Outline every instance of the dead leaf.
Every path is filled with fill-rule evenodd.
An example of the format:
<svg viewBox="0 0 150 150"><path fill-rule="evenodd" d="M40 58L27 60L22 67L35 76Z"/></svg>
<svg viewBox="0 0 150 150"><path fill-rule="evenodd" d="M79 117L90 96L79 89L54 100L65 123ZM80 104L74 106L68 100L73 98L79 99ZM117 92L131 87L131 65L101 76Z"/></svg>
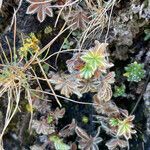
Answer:
<svg viewBox="0 0 150 150"><path fill-rule="evenodd" d="M78 88L80 85L79 80L76 78L70 75L61 74L63 75L59 76L58 74L54 74L53 76L52 74L52 78L51 76L50 82L55 85L55 90L60 90L60 92L63 96L64 95L69 98L73 93L77 95L78 97L82 97L82 95L79 90Z"/></svg>
<svg viewBox="0 0 150 150"><path fill-rule="evenodd" d="M30 4L27 9L26 14L33 14L37 13L37 19L41 22L43 22L45 20L46 16L47 15L51 17L53 17L53 12L51 6L51 1L49 0L27 0Z"/></svg>
<svg viewBox="0 0 150 150"><path fill-rule="evenodd" d="M50 124L47 124L45 119L41 119L43 120L38 121L40 120L33 120L32 123L32 128L35 129L36 133L39 134L45 134L46 135L54 133L55 131L54 127L49 125Z"/></svg>

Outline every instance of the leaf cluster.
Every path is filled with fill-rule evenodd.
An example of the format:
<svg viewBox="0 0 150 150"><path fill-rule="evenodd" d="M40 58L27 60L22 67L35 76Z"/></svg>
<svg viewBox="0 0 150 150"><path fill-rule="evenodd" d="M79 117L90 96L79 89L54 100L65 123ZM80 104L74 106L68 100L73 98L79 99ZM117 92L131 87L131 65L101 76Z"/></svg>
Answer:
<svg viewBox="0 0 150 150"><path fill-rule="evenodd" d="M127 65L129 66L125 67L126 74L125 72L124 75L126 78L127 76L127 80L130 81L137 82L141 81L142 77L143 79L145 75L144 64L137 63L136 61L133 63Z"/></svg>

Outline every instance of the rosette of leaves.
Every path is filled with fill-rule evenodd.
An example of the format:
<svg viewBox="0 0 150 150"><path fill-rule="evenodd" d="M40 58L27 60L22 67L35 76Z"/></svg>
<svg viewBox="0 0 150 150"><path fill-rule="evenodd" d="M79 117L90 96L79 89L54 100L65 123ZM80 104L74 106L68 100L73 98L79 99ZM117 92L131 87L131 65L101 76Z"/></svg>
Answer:
<svg viewBox="0 0 150 150"><path fill-rule="evenodd" d="M86 116L82 116L82 121L85 125L86 124L89 122L89 118Z"/></svg>
<svg viewBox="0 0 150 150"><path fill-rule="evenodd" d="M80 70L80 76L83 78L87 79L91 78L95 73L97 69L100 72L106 73L106 69L107 69L113 66L113 64L109 63L107 59L108 54L106 52L106 48L108 44L106 43L99 43L99 41L95 41L95 47L91 48L91 49L81 56L81 60L85 63L84 67Z"/></svg>
<svg viewBox="0 0 150 150"><path fill-rule="evenodd" d="M107 104L103 107L106 108L103 114L104 114L104 116L100 115L97 115L95 116L98 121L97 122L101 124L102 129L106 131L106 133L112 136L112 139L107 142L106 145L107 146L109 150L113 150L117 147L124 148L128 146L128 140L132 138L132 136L131 135L136 133L135 129L134 131L134 126L133 122L134 118L134 115L128 115L128 111L117 108L119 110L115 110L115 105L113 107L112 103L110 106L108 106L110 102L110 101L104 104ZM103 102L102 105L104 105ZM104 108L102 107L101 107L102 109ZM112 109L112 113L111 111Z"/></svg>
<svg viewBox="0 0 150 150"><path fill-rule="evenodd" d="M82 69L80 75L82 77L86 79L88 79L92 77L94 75L95 71L93 67L91 67L93 66L89 64L85 64L85 65Z"/></svg>
<svg viewBox="0 0 150 150"><path fill-rule="evenodd" d="M125 97L126 96L125 91L126 88L124 84L120 85L122 86L115 86L115 88L114 97L118 97L121 96Z"/></svg>
<svg viewBox="0 0 150 150"><path fill-rule="evenodd" d="M131 134L135 134L136 132L136 130L134 130L134 124L132 123L135 117L134 115L129 115L127 110L121 110L121 114L122 114L124 118L111 118L109 121L110 126L115 127L117 128L116 132L116 136L118 137L122 137L122 136L127 140L131 139L132 138Z"/></svg>
<svg viewBox="0 0 150 150"><path fill-rule="evenodd" d="M120 121L118 118L112 118L109 120L109 124L114 127L118 126Z"/></svg>
<svg viewBox="0 0 150 150"><path fill-rule="evenodd" d="M133 129L134 127L133 123L131 122L134 120L135 116L131 115L129 116L127 116L124 120L120 121L119 122L118 127L117 136L123 136L127 139L125 140L128 140L132 138L131 134L135 134L136 132L137 131Z"/></svg>
<svg viewBox="0 0 150 150"><path fill-rule="evenodd" d="M144 64L137 63L136 60L135 62L130 64L126 67L125 68L126 73L124 73L124 76L128 78L126 79L129 81L137 82L141 81L142 77L143 79L145 75Z"/></svg>

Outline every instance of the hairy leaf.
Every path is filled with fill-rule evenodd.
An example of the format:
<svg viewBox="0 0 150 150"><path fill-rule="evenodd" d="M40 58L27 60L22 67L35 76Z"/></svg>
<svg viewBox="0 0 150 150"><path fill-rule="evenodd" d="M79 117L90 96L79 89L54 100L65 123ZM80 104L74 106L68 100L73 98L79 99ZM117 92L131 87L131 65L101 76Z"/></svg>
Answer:
<svg viewBox="0 0 150 150"><path fill-rule="evenodd" d="M113 64L110 64L107 59L106 56L107 56L106 49L106 48L108 44L106 43L100 43L97 41L95 41L95 47L92 48L87 52L82 55L81 58L82 61L86 63L85 64L83 68L81 70L81 77L86 78L84 79L88 79L92 77L96 71L97 69L100 72L106 73L106 69L107 69L113 66Z"/></svg>
<svg viewBox="0 0 150 150"><path fill-rule="evenodd" d="M127 141L119 139L115 138L117 139L112 139L106 143L106 147L107 146L109 150L114 150L118 145L120 148L124 148L128 146L128 145Z"/></svg>
<svg viewBox="0 0 150 150"><path fill-rule="evenodd" d="M45 134L46 135L51 134L55 132L54 127L49 125L49 124L46 123L46 120L40 120L42 121L34 120L32 122L32 128L35 129L36 133L39 134Z"/></svg>
<svg viewBox="0 0 150 150"><path fill-rule="evenodd" d="M70 150L70 146L64 143L63 140L64 139L61 139L57 136L56 135L52 135L52 137L51 135L49 139L51 139L49 140L53 142L56 150Z"/></svg>
<svg viewBox="0 0 150 150"><path fill-rule="evenodd" d="M49 112L49 115L54 118L52 119L55 120L57 125L58 123L58 119L63 118L63 117L65 113L65 108L59 109L58 107L54 110L56 111L53 111Z"/></svg>
<svg viewBox="0 0 150 150"><path fill-rule="evenodd" d="M51 17L53 17L53 12L51 6L51 1L53 0L49 1L51 0L27 0L30 4L28 8L27 9L26 14L33 14L37 13L37 19L41 22L43 22L45 20L46 16L47 15Z"/></svg>
<svg viewBox="0 0 150 150"><path fill-rule="evenodd" d="M112 92L111 85L109 84L114 83L115 79L114 80L115 74L114 72L110 72L102 81L97 95L99 99L99 100L103 101L107 101L106 102L110 100L112 96Z"/></svg>
<svg viewBox="0 0 150 150"><path fill-rule="evenodd" d="M58 90L60 90L61 94L66 96L67 97L71 97L69 96L73 94L73 93L77 95L79 97L83 96L82 95L79 90L78 88L80 85L79 80L76 78L75 77L63 74L62 73L62 77L61 77L57 74L53 74L50 80L51 83L55 85L55 89Z"/></svg>
<svg viewBox="0 0 150 150"><path fill-rule="evenodd" d="M73 10L67 14L64 15L64 18L68 24L68 25L72 25L72 29L74 30L79 29L83 30L84 29L87 27L87 23L89 22L89 18L87 14L81 7L78 6L74 9L76 10Z"/></svg>
<svg viewBox="0 0 150 150"><path fill-rule="evenodd" d="M67 137L73 134L77 125L76 124L75 119L72 119L72 120L71 124L66 125L65 127L60 130L59 135L62 137Z"/></svg>
<svg viewBox="0 0 150 150"><path fill-rule="evenodd" d="M100 80L98 79L92 78L88 80L84 79L80 79L80 87L79 88L81 93L93 92L97 92L98 89L100 84Z"/></svg>
<svg viewBox="0 0 150 150"><path fill-rule="evenodd" d="M132 122L134 120L135 116L131 115L133 116L129 116L124 119L124 120L119 122L117 136L123 136L128 140L132 138L131 135L131 134L135 134L136 132L137 131L133 130L134 126Z"/></svg>
<svg viewBox="0 0 150 150"><path fill-rule="evenodd" d="M106 101L101 101L97 95L94 95L93 99L94 103L95 105L96 103L95 108L98 114L99 113L104 114L108 116L113 116L115 114L119 114L119 110L117 106L115 105L116 104L110 101L104 102Z"/></svg>
<svg viewBox="0 0 150 150"><path fill-rule="evenodd" d="M100 128L98 128L97 135L96 133L95 137L89 136L84 130L77 126L75 130L77 134L81 139L79 142L79 147L80 145L81 149L86 150L99 150L98 145L102 140L102 138L100 137L98 137L100 132Z"/></svg>

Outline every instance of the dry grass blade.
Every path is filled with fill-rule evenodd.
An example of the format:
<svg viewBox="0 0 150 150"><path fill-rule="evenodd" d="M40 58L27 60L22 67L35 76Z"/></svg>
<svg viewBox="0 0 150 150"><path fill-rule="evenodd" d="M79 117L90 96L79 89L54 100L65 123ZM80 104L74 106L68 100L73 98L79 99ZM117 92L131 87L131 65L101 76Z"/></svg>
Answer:
<svg viewBox="0 0 150 150"><path fill-rule="evenodd" d="M97 8L94 1L93 0L89 1L91 0L86 0L87 6L88 7L92 10L92 12L94 11L95 13L92 13L92 16L97 16L92 18L94 19L90 19L92 20L88 23L88 28L85 30L84 31L81 37L79 43L80 41L80 47L82 48L85 43L85 42L90 36L90 35L94 36L94 31L96 36L97 32L97 29L101 30L101 34L99 35L100 37L103 31L104 26L105 27L108 20L109 20L107 33L105 39L107 39L107 36L109 31L110 21L112 20L110 20L113 9L114 3L115 5L116 0L114 0L107 2L106 6L104 7L102 7L102 1L97 0L96 2L97 4ZM111 8L111 12L109 18L108 17L107 11ZM90 39L91 41L91 38ZM105 41L106 43L106 40ZM90 42L89 43L90 45Z"/></svg>
<svg viewBox="0 0 150 150"><path fill-rule="evenodd" d="M11 89L11 87L8 91L8 103L6 116L4 126L2 131L0 135L0 143L2 146L2 140L4 133L10 122L14 116L18 108L19 103L20 99L21 89L21 84L20 86L15 88L16 89ZM14 102L11 100L14 98L15 99L15 107L12 111L12 107ZM15 96L16 97L13 97L13 94L14 92Z"/></svg>
<svg viewBox="0 0 150 150"><path fill-rule="evenodd" d="M67 23L67 24L71 25L69 24L73 24L72 29L74 30L79 29L83 30L87 28L87 23L90 21L88 16L87 12L84 11L81 7L77 6L75 10L73 10L66 15L64 15L64 18Z"/></svg>
<svg viewBox="0 0 150 150"><path fill-rule="evenodd" d="M69 98L73 93L77 95L78 97L82 97L82 95L79 90L78 88L80 85L79 81L78 80L77 81L75 77L68 75L62 74L61 76L57 74L55 74L53 72L49 74L52 74L49 81L53 84L55 85L55 90L60 90L61 94L64 95Z"/></svg>
<svg viewBox="0 0 150 150"><path fill-rule="evenodd" d="M62 7L59 11L58 15L55 22L55 26L53 27L56 27L59 19L61 15L61 14L65 8L69 6L70 7L74 4L76 4L79 0L74 1L72 2L71 0L67 0L67 3L66 1L64 5L61 5Z"/></svg>
<svg viewBox="0 0 150 150"><path fill-rule="evenodd" d="M32 58L25 64L25 69L29 68L30 65L35 61L36 61L37 57L43 54L46 50L50 48L52 44L56 41L56 39L60 36L66 31L71 28L72 25L71 25L68 27L66 29L64 25L62 28L55 38L54 38L45 46L39 51L41 52L36 52ZM44 62L49 59L52 55L55 55L53 54L49 56L43 60L39 60L40 64L42 62Z"/></svg>
<svg viewBox="0 0 150 150"><path fill-rule="evenodd" d="M2 7L3 0L0 0L0 10Z"/></svg>
<svg viewBox="0 0 150 150"><path fill-rule="evenodd" d="M62 106L58 99L52 86L47 77L47 75L46 75L44 70L38 58L36 59L41 70L43 75L46 80L48 85L52 92L56 100L60 107L62 107Z"/></svg>
<svg viewBox="0 0 150 150"><path fill-rule="evenodd" d="M84 130L77 126L75 130L78 136L83 139L88 140L89 138L89 136Z"/></svg>
<svg viewBox="0 0 150 150"><path fill-rule="evenodd" d="M65 97L55 94L59 99L60 97L60 101L61 99L64 100L69 101L77 104L88 105L95 105L95 106L99 104L96 104L85 102L76 101L72 99ZM38 90L31 89L31 91L35 91L43 93L54 96L54 94L49 92Z"/></svg>
<svg viewBox="0 0 150 150"><path fill-rule="evenodd" d="M10 54L6 54L6 53L2 46L0 45L3 56L2 54L1 58L1 62L0 67L1 65L0 78L0 97L4 96L4 97L7 101L7 108L5 117L5 121L4 126L1 133L0 134L0 147L2 150L2 139L5 132L9 124L19 108L19 104L21 96L21 91L24 90L27 97L28 102L31 107L31 117L30 124L31 122L33 113L32 104L30 87L28 79L28 75L25 71L27 70L25 69L23 64L19 58L17 60L16 49L16 18L15 16L14 23L14 33L13 50L11 49L10 44L6 36L6 39L5 37Z"/></svg>

